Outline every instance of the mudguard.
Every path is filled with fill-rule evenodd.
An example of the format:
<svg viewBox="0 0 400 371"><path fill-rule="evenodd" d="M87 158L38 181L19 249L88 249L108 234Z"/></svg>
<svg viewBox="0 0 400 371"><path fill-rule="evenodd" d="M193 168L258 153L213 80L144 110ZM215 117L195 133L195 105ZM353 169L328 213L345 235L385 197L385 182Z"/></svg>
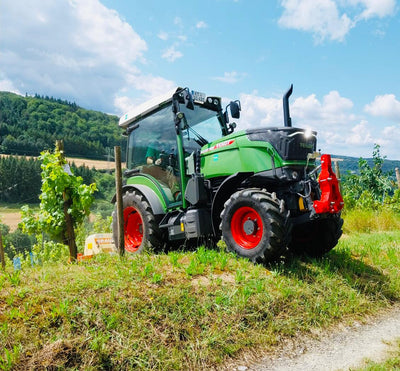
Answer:
<svg viewBox="0 0 400 371"><path fill-rule="evenodd" d="M338 181L336 176L332 169L331 162L331 156L326 154L321 156L321 172L318 181L320 186L321 194L321 199L313 202L313 206L317 214L328 213L332 214L336 214L340 212L343 208L344 204L340 191Z"/></svg>
<svg viewBox="0 0 400 371"><path fill-rule="evenodd" d="M136 184L134 185L125 185L122 189L123 193L130 189L139 191L146 199L149 203L154 215L161 215L165 214L166 210L164 209L162 204L158 197L157 196L151 188L144 185ZM111 202L114 203L116 202L116 196L115 194Z"/></svg>

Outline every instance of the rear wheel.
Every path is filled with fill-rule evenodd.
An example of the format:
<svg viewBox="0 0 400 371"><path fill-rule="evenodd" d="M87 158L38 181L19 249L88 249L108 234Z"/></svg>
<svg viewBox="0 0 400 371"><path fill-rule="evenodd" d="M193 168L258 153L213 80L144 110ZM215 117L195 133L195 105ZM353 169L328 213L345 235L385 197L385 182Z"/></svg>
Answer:
<svg viewBox="0 0 400 371"><path fill-rule="evenodd" d="M157 224L156 219L148 202L141 194L135 191L128 191L123 196L124 237L125 247L125 251L132 253L139 253L148 248L154 250L158 249L163 245L162 236ZM114 240L116 245L118 240L118 233L117 214L115 209L113 215L113 224L112 222Z"/></svg>
<svg viewBox="0 0 400 371"><path fill-rule="evenodd" d="M234 252L240 256L248 258L254 262L260 260L265 262L278 258L283 252L287 245L289 234L287 220L287 213L284 207L284 203L276 198L276 195L257 189L247 189L234 193L226 203L221 214L221 223L220 228L222 232L222 238L226 243L229 250Z"/></svg>
<svg viewBox="0 0 400 371"><path fill-rule="evenodd" d="M289 250L299 255L307 255L313 257L319 257L333 249L337 245L338 241L342 234L343 219L340 216L340 214L336 214L324 219L320 219L294 226L292 232L292 238L289 246Z"/></svg>

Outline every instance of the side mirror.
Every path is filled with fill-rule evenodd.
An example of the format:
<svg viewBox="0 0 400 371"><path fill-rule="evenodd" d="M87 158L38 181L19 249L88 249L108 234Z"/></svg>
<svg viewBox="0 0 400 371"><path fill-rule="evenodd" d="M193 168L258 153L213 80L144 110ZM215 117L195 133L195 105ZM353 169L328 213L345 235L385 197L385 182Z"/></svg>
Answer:
<svg viewBox="0 0 400 371"><path fill-rule="evenodd" d="M240 101L236 100L238 101L231 101L229 105L230 106L231 114L232 118L239 119L240 117L241 106L240 105Z"/></svg>

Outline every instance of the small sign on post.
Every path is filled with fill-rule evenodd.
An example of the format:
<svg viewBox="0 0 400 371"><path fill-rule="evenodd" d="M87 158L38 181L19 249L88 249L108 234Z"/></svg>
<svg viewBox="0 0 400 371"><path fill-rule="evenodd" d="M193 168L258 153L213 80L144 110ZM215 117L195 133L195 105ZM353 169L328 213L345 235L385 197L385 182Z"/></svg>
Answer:
<svg viewBox="0 0 400 371"><path fill-rule="evenodd" d="M124 236L124 227L123 212L122 189L122 181L121 158L121 150L120 146L115 146L114 149L116 170L115 173L116 195L117 212L118 236L118 240L117 244L120 256L124 256L125 251Z"/></svg>

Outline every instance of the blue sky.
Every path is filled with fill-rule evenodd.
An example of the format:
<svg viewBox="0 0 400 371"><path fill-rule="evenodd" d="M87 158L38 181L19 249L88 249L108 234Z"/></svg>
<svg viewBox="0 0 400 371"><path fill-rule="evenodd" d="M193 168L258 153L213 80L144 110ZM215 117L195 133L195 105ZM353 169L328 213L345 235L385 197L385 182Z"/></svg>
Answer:
<svg viewBox="0 0 400 371"><path fill-rule="evenodd" d="M400 161L400 29L399 2L395 0L205 0L201 1L71 0L0 0L0 90L32 95L36 93L74 101L85 108L121 115L133 106L179 85L228 99L241 99L242 115L238 128L282 125L282 95L293 82L294 90L291 100L291 113L294 126L310 128L318 132L318 147L324 152L340 155L371 157L374 143L380 144L383 155Z"/></svg>

